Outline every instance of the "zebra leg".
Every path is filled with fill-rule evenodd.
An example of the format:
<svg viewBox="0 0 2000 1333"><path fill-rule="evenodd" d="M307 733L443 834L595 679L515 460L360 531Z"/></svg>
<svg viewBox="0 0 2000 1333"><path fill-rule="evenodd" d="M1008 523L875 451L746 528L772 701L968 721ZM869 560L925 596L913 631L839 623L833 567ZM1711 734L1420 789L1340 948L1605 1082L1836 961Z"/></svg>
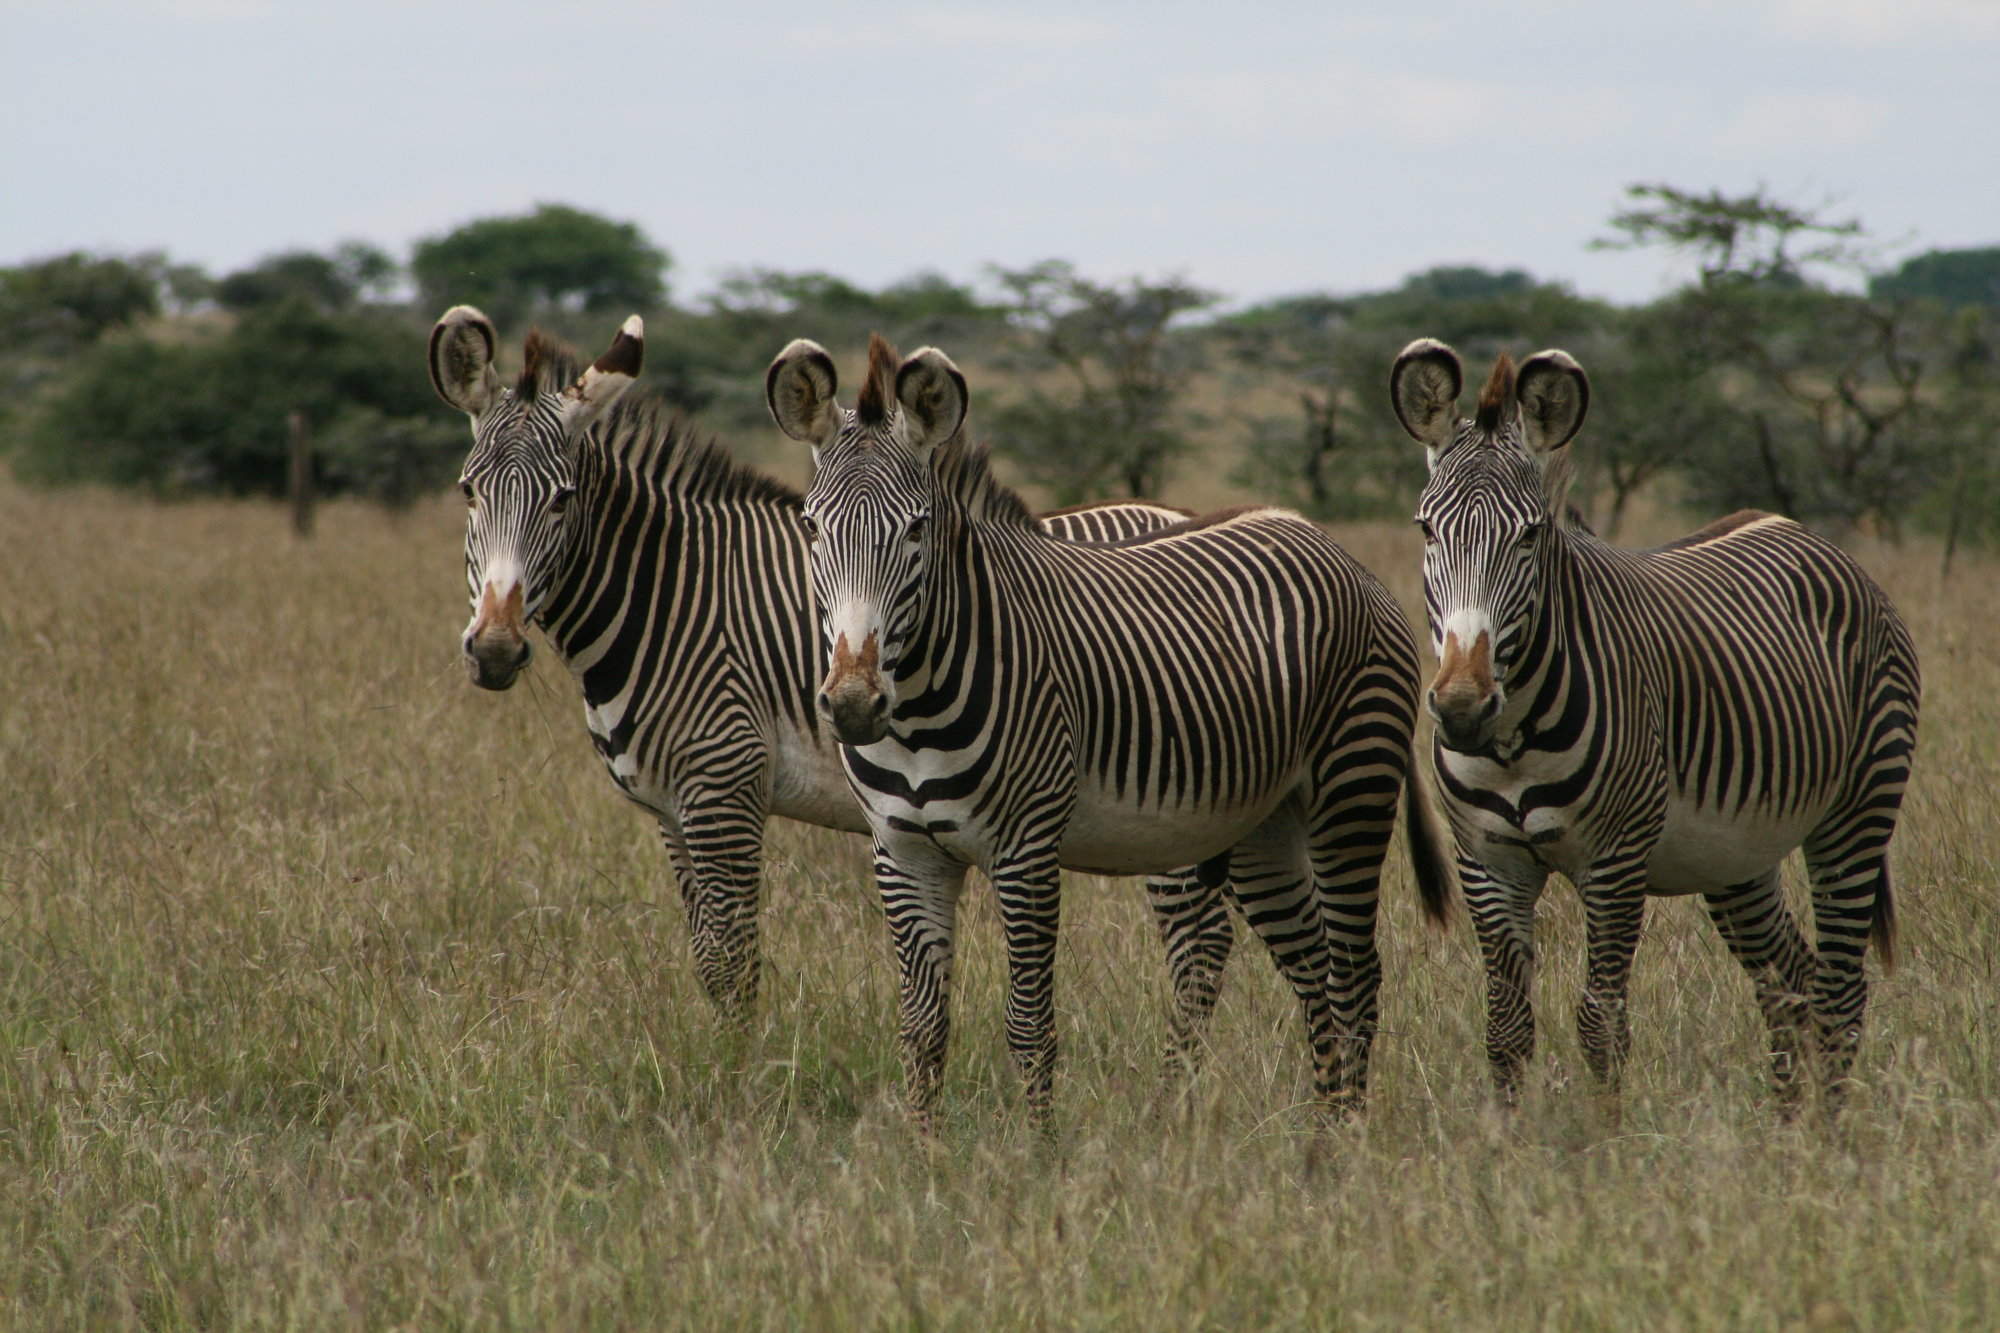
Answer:
<svg viewBox="0 0 2000 1333"><path fill-rule="evenodd" d="M745 1020L754 1008L759 987L760 958L758 916L765 809L757 787L743 784L727 789L688 787L680 793L678 826L690 872L683 881L683 899L689 913L697 969L710 996L727 1015Z"/></svg>
<svg viewBox="0 0 2000 1333"><path fill-rule="evenodd" d="M1308 853L1329 956L1328 994L1335 1032L1334 1098L1358 1109L1366 1096L1371 1048L1378 1026L1381 966L1376 937L1381 869L1394 829L1401 784L1397 777L1402 755L1390 773L1350 761L1328 790L1330 797L1310 823Z"/></svg>
<svg viewBox="0 0 2000 1333"><path fill-rule="evenodd" d="M658 826L673 869L687 924L689 942L697 976L710 1000L727 1020L741 1022L748 1014L738 1009L733 980L724 964L720 926L703 893L694 862L684 837L674 821L663 817Z"/></svg>
<svg viewBox="0 0 2000 1333"><path fill-rule="evenodd" d="M1768 1027L1773 1088L1788 1116L1796 1108L1799 1092L1797 1073L1801 1034L1809 1028L1813 958L1781 893L1781 866L1775 866L1761 877L1704 895L1706 907L1725 943L1755 984L1757 1002Z"/></svg>
<svg viewBox="0 0 2000 1333"><path fill-rule="evenodd" d="M1879 801L1815 829L1803 847L1812 885L1816 954L1812 999L1827 1110L1836 1110L1844 1097L1862 1032L1868 989L1864 960L1871 933L1886 942L1893 925L1887 845L1894 828L1896 803Z"/></svg>
<svg viewBox="0 0 2000 1333"><path fill-rule="evenodd" d="M1190 1077L1199 1065L1202 1039L1214 1011L1223 973L1234 942L1234 928L1227 906L1228 857L1226 853L1184 873L1148 876L1144 884L1166 952L1173 994L1166 1068Z"/></svg>
<svg viewBox="0 0 2000 1333"><path fill-rule="evenodd" d="M1333 1111L1351 1110L1351 1090L1337 1087L1336 1029L1328 988L1329 960L1321 909L1307 870L1303 835L1294 810L1285 805L1231 853L1232 888L1244 916L1271 953L1274 964L1293 989L1299 1003L1313 1057L1315 1091L1323 1106Z"/></svg>
<svg viewBox="0 0 2000 1333"><path fill-rule="evenodd" d="M1623 1066L1631 1049L1626 997L1632 963L1643 924L1646 901L1645 854L1613 866L1595 867L1586 875L1581 894L1586 919L1587 971L1585 987L1576 1012L1576 1025L1586 1062L1607 1093L1615 1096L1620 1088Z"/></svg>
<svg viewBox="0 0 2000 1333"><path fill-rule="evenodd" d="M1502 1102L1510 1108L1518 1103L1523 1071L1534 1052L1536 1038L1531 991L1534 962L1534 908L1547 878L1510 879L1499 876L1484 864L1461 852L1456 859L1460 882L1481 952L1486 981L1487 1025L1485 1043L1495 1089Z"/></svg>
<svg viewBox="0 0 2000 1333"><path fill-rule="evenodd" d="M1053 847L1029 857L995 863L990 875L996 895L1006 943L1009 981L1004 1020L1010 1052L1023 1080L1029 1115L1037 1129L1049 1133L1053 1123L1053 1089L1057 1044L1054 1016L1054 960L1059 920L1059 868Z"/></svg>
<svg viewBox="0 0 2000 1333"><path fill-rule="evenodd" d="M892 853L877 840L874 856L874 870L899 970L899 1032L909 1111L918 1130L926 1136L934 1133L936 1104L949 1041L949 1008L956 910L965 867L924 845L903 841Z"/></svg>

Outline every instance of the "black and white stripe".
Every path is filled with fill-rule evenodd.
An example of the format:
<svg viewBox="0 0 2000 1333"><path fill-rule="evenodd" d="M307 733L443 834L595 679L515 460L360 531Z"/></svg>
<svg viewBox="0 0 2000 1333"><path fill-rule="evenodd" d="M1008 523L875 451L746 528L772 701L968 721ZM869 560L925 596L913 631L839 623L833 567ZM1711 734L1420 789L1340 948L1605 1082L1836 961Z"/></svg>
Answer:
<svg viewBox="0 0 2000 1333"><path fill-rule="evenodd" d="M432 335L431 370L442 397L471 415L474 444L462 474L468 506L465 567L476 614L465 641L473 678L490 688L507 688L527 658L526 638L481 620L483 606L504 607L519 588L518 631L535 622L582 689L587 727L619 790L656 815L681 890L701 982L724 1011L741 1014L754 1000L758 982L758 914L764 822L772 814L851 832L868 828L811 699L822 669L799 494L696 438L655 399L598 403L587 413L579 400L606 387L605 358L581 373L571 351L531 333L521 377L507 388L493 368L495 332L479 311L459 306L446 314ZM1182 943L1176 951L1177 1032L1193 1034L1231 937L1217 886L1187 875L1165 875L1152 884L1163 932ZM1137 502L1084 507L1048 518L1052 530L1081 538L1113 539L1178 521L1181 512ZM614 345L626 384L639 367L641 330L635 317Z"/></svg>
<svg viewBox="0 0 2000 1333"><path fill-rule="evenodd" d="M933 348L902 361L878 339L854 410L836 405L834 366L822 348L801 339L775 360L766 380L774 416L789 435L813 444L817 470L805 506L817 534L811 569L832 663L819 705L832 719L874 834L876 871L901 973L901 1031L912 1110L930 1123L946 1049L956 903L966 867L982 867L996 887L1009 955L1006 1031L1036 1118L1050 1114L1054 1058L1053 975L1060 867L1130 874L1198 862L1228 874L1241 909L1294 989L1310 1036L1318 1094L1329 1104L1357 1105L1364 1090L1381 973L1374 939L1379 873L1406 783L1418 683L1414 644L1399 609L1381 585L1309 521L1271 508L1224 511L1106 547L1066 542L1043 532L964 438L965 385L955 366ZM1411 836L1428 905L1442 912L1448 868L1432 855L1427 819Z"/></svg>
<svg viewBox="0 0 2000 1333"><path fill-rule="evenodd" d="M1781 516L1742 512L1655 551L1618 550L1564 517L1569 444L1588 407L1584 372L1561 351L1496 365L1473 420L1458 417L1459 360L1444 344L1422 339L1403 351L1392 373L1392 399L1407 430L1426 446L1432 473L1419 501L1427 611L1442 666L1428 699L1438 722L1437 770L1487 971L1488 1053L1501 1092L1512 1098L1535 1040L1530 998L1534 904L1551 870L1572 879L1585 903L1589 973L1576 1021L1590 1067L1614 1085L1629 1044L1625 989L1648 895L1701 893L1728 946L1752 976L1772 1041L1774 1078L1787 1105L1795 1099L1801 1034L1813 1030L1827 1085L1837 1093L1856 1051L1867 993L1863 959L1871 934L1887 949L1894 924L1887 852L1913 754L1921 685L1911 637L1881 590L1836 546ZM1810 872L1817 948L1809 948L1779 893L1779 866L1799 846Z"/></svg>

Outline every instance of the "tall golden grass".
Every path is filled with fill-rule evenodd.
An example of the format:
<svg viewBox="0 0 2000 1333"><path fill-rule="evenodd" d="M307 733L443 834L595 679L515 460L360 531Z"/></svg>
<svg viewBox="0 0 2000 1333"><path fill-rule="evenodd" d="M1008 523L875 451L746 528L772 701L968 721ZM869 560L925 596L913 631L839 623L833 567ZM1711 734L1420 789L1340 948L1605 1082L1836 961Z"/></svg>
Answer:
<svg viewBox="0 0 2000 1333"><path fill-rule="evenodd" d="M1916 628L1928 683L1920 756L1898 848L1903 964L1876 984L1851 1107L1836 1125L1779 1119L1768 1099L1751 990L1692 901L1655 904L1633 982L1635 1045L1622 1121L1610 1121L1587 1085L1568 1018L1581 976L1580 912L1558 887L1543 908L1542 1048L1520 1113L1493 1110L1481 1046L1481 976L1468 931L1426 932L1400 858L1386 881L1384 1027L1366 1122L1319 1137L1295 1010L1254 943L1239 946L1202 1074L1184 1093L1162 1082L1165 971L1140 892L1126 881L1070 881L1059 970L1061 1146L1049 1151L1026 1124L1000 1023L1004 967L989 893L973 891L962 933L956 1036L938 1141L917 1141L898 1111L892 968L859 840L780 824L770 840L764 1009L746 1032L718 1025L691 972L673 884L649 824L596 771L571 686L545 658L509 696L473 691L454 657L464 614L458 514L444 500L400 519L342 503L324 509L316 541L291 539L278 508L249 503L154 504L97 493L35 494L0 480L0 1321L10 1327L677 1327L1982 1328L2000 1325L2000 1089L1994 1049L2000 943L1992 906L2000 844L2000 566L1969 563L1945 586L1930 548L1860 550ZM1338 533L1416 611L1414 540L1395 525Z"/></svg>

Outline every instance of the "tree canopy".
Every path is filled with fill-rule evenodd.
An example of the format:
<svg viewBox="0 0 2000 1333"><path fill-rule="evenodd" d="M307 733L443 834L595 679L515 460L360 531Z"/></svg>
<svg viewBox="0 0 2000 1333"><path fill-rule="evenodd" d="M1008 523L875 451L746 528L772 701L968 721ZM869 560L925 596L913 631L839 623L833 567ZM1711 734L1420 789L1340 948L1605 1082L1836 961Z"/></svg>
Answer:
<svg viewBox="0 0 2000 1333"><path fill-rule="evenodd" d="M597 313L653 310L666 302L665 275L671 261L666 251L652 244L635 224L614 221L561 204L542 203L527 215L479 219L438 237L417 242L409 267L426 306L436 312L458 303L476 304L505 328L546 309Z"/></svg>

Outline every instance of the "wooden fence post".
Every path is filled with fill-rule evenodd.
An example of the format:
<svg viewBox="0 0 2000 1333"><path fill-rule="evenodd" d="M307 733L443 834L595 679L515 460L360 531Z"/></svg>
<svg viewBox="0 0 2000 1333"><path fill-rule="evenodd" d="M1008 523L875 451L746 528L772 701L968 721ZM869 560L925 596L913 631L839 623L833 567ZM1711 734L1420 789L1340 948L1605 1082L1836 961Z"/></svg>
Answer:
<svg viewBox="0 0 2000 1333"><path fill-rule="evenodd" d="M290 451L288 491L292 524L295 535L301 538L311 538L314 522L314 493L311 443L304 412L294 409L287 417Z"/></svg>

